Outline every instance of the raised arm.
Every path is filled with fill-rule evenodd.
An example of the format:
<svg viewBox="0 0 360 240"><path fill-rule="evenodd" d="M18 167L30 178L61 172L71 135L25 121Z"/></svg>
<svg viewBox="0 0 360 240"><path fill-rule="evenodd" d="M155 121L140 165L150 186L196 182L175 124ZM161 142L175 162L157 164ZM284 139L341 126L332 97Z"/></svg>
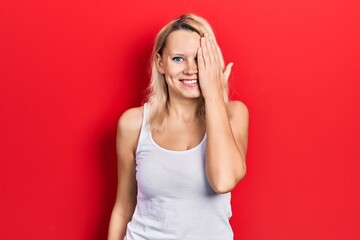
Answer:
<svg viewBox="0 0 360 240"><path fill-rule="evenodd" d="M127 224L131 219L136 206L137 184L136 186L135 167L136 167L135 160L135 152L139 136L142 118L142 108L132 108L123 113L118 122L117 130L116 147L118 163L118 183L116 200L111 216L108 235L108 240L122 240L126 234Z"/></svg>
<svg viewBox="0 0 360 240"><path fill-rule="evenodd" d="M225 103L223 96L223 84L230 74L232 63L227 66L223 73L216 43L206 34L201 40L201 47L198 51L198 64L200 85L205 102L206 117L207 145L206 171L209 182L213 189L218 193L225 193L231 191L241 179L245 176L246 170L246 164L245 160L246 156L248 136L248 118L249 116L247 107L242 103L238 101Z"/></svg>
<svg viewBox="0 0 360 240"><path fill-rule="evenodd" d="M207 173L210 184L217 193L225 193L231 191L245 175L246 171L246 162L245 162L247 147L248 123L248 111L245 105L240 102L230 102L226 105L220 98L218 101L214 101L210 100L206 102L206 125L208 138L207 141Z"/></svg>

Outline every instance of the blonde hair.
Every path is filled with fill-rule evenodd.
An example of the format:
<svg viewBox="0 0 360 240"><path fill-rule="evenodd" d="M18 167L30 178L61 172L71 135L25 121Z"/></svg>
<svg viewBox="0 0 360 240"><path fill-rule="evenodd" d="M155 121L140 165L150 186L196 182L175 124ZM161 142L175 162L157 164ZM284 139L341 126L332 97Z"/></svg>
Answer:
<svg viewBox="0 0 360 240"><path fill-rule="evenodd" d="M150 106L148 123L149 123L152 130L161 132L164 129L169 112L169 96L168 87L163 74L158 71L156 63L156 55L159 54L161 55L166 45L167 38L171 32L179 30L185 30L195 32L202 36L207 33L212 37L217 47L223 71L224 69L224 61L219 47L218 47L214 33L209 23L203 18L194 14L181 15L179 18L173 20L163 27L156 36L151 59L151 78L148 90L149 93L147 101ZM205 102L202 97L202 101L198 110L199 117L205 118ZM228 82L223 82L224 87L223 91L224 101L228 102Z"/></svg>

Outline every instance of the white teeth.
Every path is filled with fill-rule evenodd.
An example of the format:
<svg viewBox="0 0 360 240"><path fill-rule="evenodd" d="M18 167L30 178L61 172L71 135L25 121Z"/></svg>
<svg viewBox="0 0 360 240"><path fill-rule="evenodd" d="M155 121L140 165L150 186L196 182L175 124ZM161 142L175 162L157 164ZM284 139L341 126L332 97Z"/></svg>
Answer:
<svg viewBox="0 0 360 240"><path fill-rule="evenodd" d="M186 84L196 84L197 82L197 80L184 80L182 81Z"/></svg>

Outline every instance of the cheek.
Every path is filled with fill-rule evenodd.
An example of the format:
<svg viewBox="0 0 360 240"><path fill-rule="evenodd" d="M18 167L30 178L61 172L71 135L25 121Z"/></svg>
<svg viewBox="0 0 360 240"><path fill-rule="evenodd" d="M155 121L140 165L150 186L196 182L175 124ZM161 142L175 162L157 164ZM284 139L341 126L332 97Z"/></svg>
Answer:
<svg viewBox="0 0 360 240"><path fill-rule="evenodd" d="M165 75L167 75L171 77L177 76L179 74L183 72L184 68L183 64L170 64L172 63L168 64L165 68Z"/></svg>

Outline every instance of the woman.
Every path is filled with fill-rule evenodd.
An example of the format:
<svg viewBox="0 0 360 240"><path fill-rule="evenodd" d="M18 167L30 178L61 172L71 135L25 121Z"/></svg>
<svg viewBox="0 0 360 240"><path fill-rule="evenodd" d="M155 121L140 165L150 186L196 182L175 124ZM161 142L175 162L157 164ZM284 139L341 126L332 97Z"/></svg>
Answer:
<svg viewBox="0 0 360 240"><path fill-rule="evenodd" d="M233 240L233 234L229 221L231 215L230 192L244 176L246 171L245 159L247 147L248 123L248 111L245 105L239 101L228 101L227 82L231 71L232 63L224 67L224 62L213 32L208 22L204 19L193 14L188 14L170 22L160 31L156 39L152 57L152 75L148 102L142 107L130 109L123 113L118 122L117 146L118 162L118 192L110 222L108 239L145 240L177 239L186 240Z"/></svg>

